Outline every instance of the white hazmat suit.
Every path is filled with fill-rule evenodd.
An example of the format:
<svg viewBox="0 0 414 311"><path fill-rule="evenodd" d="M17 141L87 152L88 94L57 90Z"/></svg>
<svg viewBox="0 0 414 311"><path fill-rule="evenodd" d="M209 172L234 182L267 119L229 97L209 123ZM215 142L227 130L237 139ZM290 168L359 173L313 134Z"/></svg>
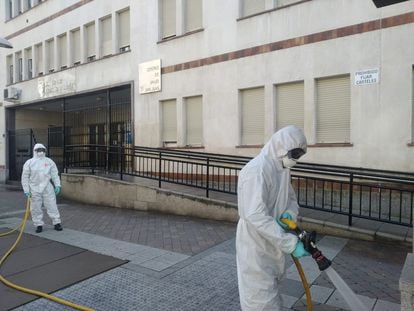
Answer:
<svg viewBox="0 0 414 311"><path fill-rule="evenodd" d="M57 167L53 160L45 156L38 156L35 150L42 148L47 149L41 144L36 144L34 147L33 157L24 163L21 181L23 187L24 193L31 193L30 204L32 218L33 222L36 227L44 225L43 219L42 204L45 208L54 225L61 223L59 212L57 208L55 191L51 182L51 180L56 188L61 186Z"/></svg>
<svg viewBox="0 0 414 311"><path fill-rule="evenodd" d="M283 167L282 160L291 149L300 148L306 153L307 143L303 131L294 126L288 126L275 133L257 156L253 159L241 170L238 181L238 209L240 218L237 226L236 245L238 282L241 306L243 311L280 310L281 304L278 284L285 273L285 254L291 254L295 249L298 239L295 235L286 232L276 222L285 211L292 215L292 220L296 221L299 206L290 181L290 170Z"/></svg>

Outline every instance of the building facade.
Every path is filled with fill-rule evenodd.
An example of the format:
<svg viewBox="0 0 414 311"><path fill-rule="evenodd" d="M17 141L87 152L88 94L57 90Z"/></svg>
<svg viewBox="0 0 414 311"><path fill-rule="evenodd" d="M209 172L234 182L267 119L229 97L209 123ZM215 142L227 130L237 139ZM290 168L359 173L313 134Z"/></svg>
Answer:
<svg viewBox="0 0 414 311"><path fill-rule="evenodd" d="M190 150L254 156L276 130L288 124L294 124L304 129L309 145L308 153L302 160L308 162L414 172L414 40L414 0L379 8L370 0L144 0L137 1L69 0L6 0L0 8L0 16L3 20L0 34L13 44L13 50L0 49L0 84L4 90L0 96L0 180L7 180L21 164L18 159L26 157L30 153L28 140L22 139L23 132L54 145L92 144L102 146L118 145L181 148Z"/></svg>

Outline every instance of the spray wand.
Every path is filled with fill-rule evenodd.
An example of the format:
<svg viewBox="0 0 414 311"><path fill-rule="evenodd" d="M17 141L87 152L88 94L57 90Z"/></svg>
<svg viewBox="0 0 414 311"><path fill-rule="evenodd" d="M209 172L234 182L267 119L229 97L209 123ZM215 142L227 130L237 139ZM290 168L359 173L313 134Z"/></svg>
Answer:
<svg viewBox="0 0 414 311"><path fill-rule="evenodd" d="M282 218L281 221L287 225L290 230L294 231L297 235L299 239L304 245L305 250L310 253L312 257L316 262L318 266L320 271L324 271L326 269L331 265L331 261L323 255L321 251L315 246L316 240L316 231L309 232L300 229L295 222L291 220L286 218Z"/></svg>

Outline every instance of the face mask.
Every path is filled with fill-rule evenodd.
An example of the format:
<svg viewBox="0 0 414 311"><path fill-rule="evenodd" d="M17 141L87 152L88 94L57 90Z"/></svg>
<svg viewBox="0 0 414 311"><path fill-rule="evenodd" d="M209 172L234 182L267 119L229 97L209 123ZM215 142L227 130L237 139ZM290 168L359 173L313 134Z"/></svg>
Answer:
<svg viewBox="0 0 414 311"><path fill-rule="evenodd" d="M283 167L286 168L290 169L291 168L297 164L297 161L294 159L292 159L287 156L286 156L282 158Z"/></svg>
<svg viewBox="0 0 414 311"><path fill-rule="evenodd" d="M37 156L40 157L44 157L45 156L45 152L36 152Z"/></svg>

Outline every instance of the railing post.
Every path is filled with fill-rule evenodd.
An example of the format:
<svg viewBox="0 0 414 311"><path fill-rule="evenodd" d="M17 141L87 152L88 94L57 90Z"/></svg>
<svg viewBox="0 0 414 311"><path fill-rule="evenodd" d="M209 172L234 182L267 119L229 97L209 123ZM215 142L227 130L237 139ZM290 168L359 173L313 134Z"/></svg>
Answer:
<svg viewBox="0 0 414 311"><path fill-rule="evenodd" d="M207 158L207 165L206 180L206 196L208 199L209 195L209 166L210 168L209 158Z"/></svg>
<svg viewBox="0 0 414 311"><path fill-rule="evenodd" d="M158 180L158 187L161 188L161 166L162 168L161 163L162 154L160 150L159 155L159 166L158 171L159 175Z"/></svg>
<svg viewBox="0 0 414 311"><path fill-rule="evenodd" d="M121 165L120 172L120 179L123 180L123 175L124 165L123 161L124 163L124 148L122 145L120 148L121 155L120 156Z"/></svg>
<svg viewBox="0 0 414 311"><path fill-rule="evenodd" d="M349 193L349 208L348 225L351 226L352 226L352 222L353 204L353 173L350 173Z"/></svg>

